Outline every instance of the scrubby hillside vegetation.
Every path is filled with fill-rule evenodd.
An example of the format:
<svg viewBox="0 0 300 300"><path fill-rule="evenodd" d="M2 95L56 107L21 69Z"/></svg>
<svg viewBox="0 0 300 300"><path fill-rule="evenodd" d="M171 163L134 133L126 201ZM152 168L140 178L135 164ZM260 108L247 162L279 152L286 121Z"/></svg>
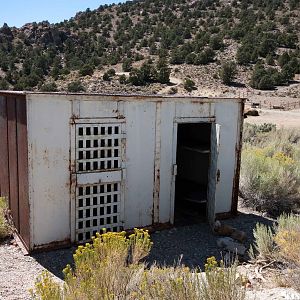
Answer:
<svg viewBox="0 0 300 300"><path fill-rule="evenodd" d="M242 157L240 188L241 195L245 204L255 210L266 212L274 216L278 216L281 212L294 212L299 213L300 203L300 130L281 128L276 130L276 125L272 124L255 125L249 124L245 124L244 133L244 147Z"/></svg>
<svg viewBox="0 0 300 300"><path fill-rule="evenodd" d="M234 82L256 89L271 89L280 85L288 85L293 79L295 74L300 73L300 52L299 48L300 28L299 0L203 0L199 1L181 0L145 0L143 1L131 1L118 5L102 6L92 11L88 9L84 12L79 12L75 17L57 24L45 22L27 24L20 28L12 28L5 24L0 29L0 89L57 91L55 90L83 91L99 91L113 85L112 89L126 90L130 86L135 86L137 90L149 84L154 87L150 91L159 92L161 84L167 84L172 76L192 80L203 76L202 80L222 83L228 86ZM119 72L105 72L111 68Z"/></svg>

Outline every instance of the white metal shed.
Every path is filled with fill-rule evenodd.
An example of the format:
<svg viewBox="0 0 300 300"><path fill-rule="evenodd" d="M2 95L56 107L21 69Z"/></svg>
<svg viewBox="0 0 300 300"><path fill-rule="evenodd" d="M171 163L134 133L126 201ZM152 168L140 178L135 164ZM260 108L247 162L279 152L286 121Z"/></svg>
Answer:
<svg viewBox="0 0 300 300"><path fill-rule="evenodd" d="M22 240L29 251L88 241L95 233L103 228L113 231L168 223L172 224L197 221L204 217L212 224L216 219L231 216L237 212L238 185L244 100L240 99L231 99L192 97L176 97L125 95L102 95L43 93L22 93L0 92L0 131L1 135L0 158L0 168L4 171L0 177L0 195L8 197L13 217Z"/></svg>

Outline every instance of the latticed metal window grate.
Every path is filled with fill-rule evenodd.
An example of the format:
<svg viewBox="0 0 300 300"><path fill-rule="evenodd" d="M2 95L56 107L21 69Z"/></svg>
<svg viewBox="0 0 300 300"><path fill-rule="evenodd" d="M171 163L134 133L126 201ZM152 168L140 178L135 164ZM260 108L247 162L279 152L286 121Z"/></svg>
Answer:
<svg viewBox="0 0 300 300"><path fill-rule="evenodd" d="M120 221L121 186L121 182L114 182L110 183L78 186L76 190L76 240L79 242L84 242L90 240L92 236L99 232L104 228L108 231L120 231L122 228Z"/></svg>
<svg viewBox="0 0 300 300"><path fill-rule="evenodd" d="M123 135L121 131L121 124L79 124L76 129L76 172L87 172L111 170L121 168L121 159L122 154L121 151Z"/></svg>
<svg viewBox="0 0 300 300"><path fill-rule="evenodd" d="M124 202L122 190L124 189L123 178L124 173L125 145L125 136L124 132L125 124L124 120L102 119L103 123L99 120L89 120L90 123L86 123L82 120L76 124L75 129L75 152L74 150L76 181L75 195L76 200L74 204L75 208L75 240L80 243L87 242L98 232L104 228L108 231L119 231L123 229L124 209Z"/></svg>

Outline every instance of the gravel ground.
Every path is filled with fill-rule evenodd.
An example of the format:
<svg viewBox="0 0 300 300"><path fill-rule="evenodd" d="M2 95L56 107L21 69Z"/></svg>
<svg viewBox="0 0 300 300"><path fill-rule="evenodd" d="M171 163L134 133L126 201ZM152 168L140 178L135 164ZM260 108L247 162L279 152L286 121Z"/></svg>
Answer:
<svg viewBox="0 0 300 300"><path fill-rule="evenodd" d="M58 279L62 277L62 270L68 263L72 263L72 254L76 248L66 249L36 254L32 256L24 256L18 247L12 241L8 241L0 246L0 299L14 300L17 299L30 299L28 289L32 287L36 278L42 271L46 269L53 273ZM217 246L216 242L218 237L214 236L206 223L200 223L195 225L178 227L152 234L152 238L154 245L150 255L147 260L149 263L156 262L161 265L172 265L182 257L181 261L186 265L192 267L199 266L202 268L207 257L214 255L220 259L221 253ZM234 226L246 232L248 236L247 246L252 241L252 230L257 222L268 224L272 222L271 220L253 213L244 211L235 218L226 221L226 223Z"/></svg>

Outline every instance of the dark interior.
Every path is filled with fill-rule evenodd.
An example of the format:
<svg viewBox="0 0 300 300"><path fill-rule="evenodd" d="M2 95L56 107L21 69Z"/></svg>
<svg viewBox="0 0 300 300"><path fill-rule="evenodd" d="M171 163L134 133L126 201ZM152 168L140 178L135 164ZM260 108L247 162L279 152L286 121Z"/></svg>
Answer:
<svg viewBox="0 0 300 300"><path fill-rule="evenodd" d="M188 225L206 221L206 208L208 188L208 178L210 157L211 123L186 123L178 125L177 142L177 155L176 159L177 169L175 196L175 225Z"/></svg>

